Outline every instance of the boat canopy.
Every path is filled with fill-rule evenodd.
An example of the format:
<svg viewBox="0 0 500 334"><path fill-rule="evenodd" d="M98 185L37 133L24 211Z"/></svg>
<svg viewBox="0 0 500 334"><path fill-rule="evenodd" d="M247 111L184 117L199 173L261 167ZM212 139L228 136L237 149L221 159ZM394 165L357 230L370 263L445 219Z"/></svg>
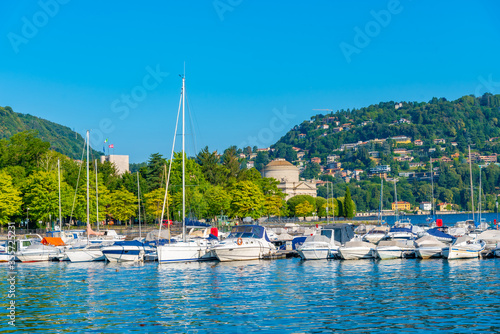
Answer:
<svg viewBox="0 0 500 334"><path fill-rule="evenodd" d="M257 225L239 225L241 226L236 226L232 228L231 232L228 238L265 238L267 242L271 242L270 241L265 231L265 228L261 226Z"/></svg>
<svg viewBox="0 0 500 334"><path fill-rule="evenodd" d="M114 242L113 246L134 246L143 247L144 245L145 244L137 240L132 240L130 241L118 241Z"/></svg>
<svg viewBox="0 0 500 334"><path fill-rule="evenodd" d="M331 240L333 234L333 239L341 244L344 244L354 238L354 227L349 224L330 224L324 226L321 231L321 236L325 236Z"/></svg>
<svg viewBox="0 0 500 334"><path fill-rule="evenodd" d="M186 219L185 223L186 227L196 227L200 228L211 227L211 225L209 224L200 222L196 220L190 219Z"/></svg>
<svg viewBox="0 0 500 334"><path fill-rule="evenodd" d="M451 241L452 241L457 238L449 234L443 232L437 228L432 228L434 229L429 229L427 232L428 234L437 238L445 238L450 240Z"/></svg>
<svg viewBox="0 0 500 334"><path fill-rule="evenodd" d="M59 237L46 237L42 239L41 243L44 245L61 246L65 246L65 244L63 240Z"/></svg>
<svg viewBox="0 0 500 334"><path fill-rule="evenodd" d="M391 232L402 232L413 233L411 229L402 227L393 227L388 231Z"/></svg>

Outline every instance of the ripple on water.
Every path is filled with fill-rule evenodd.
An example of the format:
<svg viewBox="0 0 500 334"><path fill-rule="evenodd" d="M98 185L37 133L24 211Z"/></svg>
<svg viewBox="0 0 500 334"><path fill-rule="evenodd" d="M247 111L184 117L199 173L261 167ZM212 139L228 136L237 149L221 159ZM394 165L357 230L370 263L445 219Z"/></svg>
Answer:
<svg viewBox="0 0 500 334"><path fill-rule="evenodd" d="M500 328L500 312L497 306L500 295L498 271L500 259L452 261L438 259L422 261L417 259L378 261L301 261L297 259L219 263L188 263L161 265L154 264L56 263L19 264L17 268L17 330L28 332L110 332L223 332L245 333L251 331L290 333L335 331L358 332L422 332L437 331L460 332L498 332ZM1 289L7 291L6 272L1 271ZM0 331L7 333L10 329L3 327Z"/></svg>

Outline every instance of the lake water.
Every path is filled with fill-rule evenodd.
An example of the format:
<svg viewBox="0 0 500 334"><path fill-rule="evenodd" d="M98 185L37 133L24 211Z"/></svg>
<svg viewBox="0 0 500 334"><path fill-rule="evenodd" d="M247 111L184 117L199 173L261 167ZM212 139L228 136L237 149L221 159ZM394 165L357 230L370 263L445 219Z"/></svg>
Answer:
<svg viewBox="0 0 500 334"><path fill-rule="evenodd" d="M449 261L441 259L429 260L407 259L384 261L365 260L357 261L324 260L303 262L298 259L224 263L194 263L158 265L154 263L124 265L99 262L91 263L26 263L17 265L16 300L16 328L8 326L6 315L8 283L6 266L1 270L2 316L1 333L25 332L62 333L74 332L85 333L167 332L172 333L244 333L258 331L273 333L366 332L421 332L483 333L500 331L500 259L477 259Z"/></svg>

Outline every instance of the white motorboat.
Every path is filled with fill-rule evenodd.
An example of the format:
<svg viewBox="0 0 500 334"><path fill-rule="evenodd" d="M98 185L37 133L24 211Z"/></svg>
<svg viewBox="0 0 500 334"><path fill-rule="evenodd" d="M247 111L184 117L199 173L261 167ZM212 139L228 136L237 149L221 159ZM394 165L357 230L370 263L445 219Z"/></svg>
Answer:
<svg viewBox="0 0 500 334"><path fill-rule="evenodd" d="M427 235L416 240L415 242L417 247L415 251L417 257L424 259L434 258L438 258L443 256L443 251L449 247L448 245L440 241L435 237L431 235Z"/></svg>
<svg viewBox="0 0 500 334"><path fill-rule="evenodd" d="M478 235L477 238L484 241L486 244L486 250L494 250L497 246L498 243L500 243L500 231L498 230L486 230Z"/></svg>
<svg viewBox="0 0 500 334"><path fill-rule="evenodd" d="M330 225L327 225L322 228L320 234L307 237L303 244L296 249L303 260L314 260L334 258L338 253L338 248L350 240L354 237L354 231L352 225L346 224L334 224Z"/></svg>
<svg viewBox="0 0 500 334"><path fill-rule="evenodd" d="M102 253L106 258L110 262L133 262L142 261L146 252L144 243L140 242L136 240L130 241L122 241L116 242L112 245L108 246L105 246L101 248Z"/></svg>
<svg viewBox="0 0 500 334"><path fill-rule="evenodd" d="M377 244L380 240L384 238L389 230L389 226L377 226L364 235L363 234L362 240L370 243Z"/></svg>
<svg viewBox="0 0 500 334"><path fill-rule="evenodd" d="M416 239L417 235L413 233L411 228L403 227L392 227L387 233L385 237L381 240L397 240L395 239L402 240L412 240Z"/></svg>
<svg viewBox="0 0 500 334"><path fill-rule="evenodd" d="M11 260L12 256L13 255L9 254L9 244L10 240L1 240L0 243L0 262L7 262Z"/></svg>
<svg viewBox="0 0 500 334"><path fill-rule="evenodd" d="M57 258L60 254L60 250L53 246L49 245L45 245L41 243L35 243L20 251L16 253L17 258L22 262L34 262L49 261L53 259L53 258Z"/></svg>
<svg viewBox="0 0 500 334"><path fill-rule="evenodd" d="M346 260L365 259L369 259L374 258L375 252L375 245L367 242L359 241L349 241L344 245L339 248L339 253L342 259Z"/></svg>
<svg viewBox="0 0 500 334"><path fill-rule="evenodd" d="M414 257L415 253L415 245L413 240L381 240L375 249L376 257L382 260L409 257Z"/></svg>
<svg viewBox="0 0 500 334"><path fill-rule="evenodd" d="M87 246L80 248L75 248L66 250L65 253L68 258L71 262L85 262L100 261L104 261L105 257L102 251L102 246L109 246L113 244L113 242L110 242L102 244L88 244Z"/></svg>
<svg viewBox="0 0 500 334"><path fill-rule="evenodd" d="M229 237L212 248L218 260L223 262L228 261L254 260L263 258L264 255L272 254L276 252L276 248L270 241L267 236L266 230L264 227L257 225L243 225L233 227Z"/></svg>
<svg viewBox="0 0 500 334"><path fill-rule="evenodd" d="M496 257L500 257L500 243L497 243L496 247L493 251L494 256Z"/></svg>
<svg viewBox="0 0 500 334"><path fill-rule="evenodd" d="M478 258L481 251L485 250L486 243L482 240L478 239L474 239L468 236L464 236L456 239L455 242L443 251L443 257L450 259L455 259Z"/></svg>

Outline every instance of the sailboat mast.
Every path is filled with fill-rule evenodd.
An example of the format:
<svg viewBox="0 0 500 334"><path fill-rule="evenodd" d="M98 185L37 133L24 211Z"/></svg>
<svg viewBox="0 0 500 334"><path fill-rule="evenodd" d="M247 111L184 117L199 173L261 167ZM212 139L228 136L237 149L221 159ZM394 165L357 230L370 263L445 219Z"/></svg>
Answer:
<svg viewBox="0 0 500 334"><path fill-rule="evenodd" d="M87 227L90 226L90 218L89 213L90 215L89 204L89 130L87 130L87 153L87 162L86 160L87 166L86 165L87 169L87 210L86 212L87 216Z"/></svg>
<svg viewBox="0 0 500 334"><path fill-rule="evenodd" d="M185 213L185 74L182 79L182 211L183 233L183 241L186 242L186 236Z"/></svg>
<svg viewBox="0 0 500 334"><path fill-rule="evenodd" d="M62 231L62 221L61 204L61 190L60 173L60 161L58 158L58 185L59 203L59 230Z"/></svg>
<svg viewBox="0 0 500 334"><path fill-rule="evenodd" d="M396 221L395 221L396 223L399 219L398 214L398 209L397 192L396 180L394 177L394 185L395 201L395 209Z"/></svg>
<svg viewBox="0 0 500 334"><path fill-rule="evenodd" d="M328 201L329 191L329 184L327 181L327 193L326 200L327 198L326 211L326 215L327 225L328 223L328 217L329 205Z"/></svg>
<svg viewBox="0 0 500 334"><path fill-rule="evenodd" d="M97 220L96 221L97 227L97 231L99 231L99 212L98 192L98 184L97 167L97 158L95 161L95 165L96 183L96 216Z"/></svg>
<svg viewBox="0 0 500 334"><path fill-rule="evenodd" d="M479 191L478 208L478 221L479 225L481 222L481 218L482 218L481 214L482 210L481 206L482 202L482 192L481 175L481 165L479 165L479 172L480 170L479 177Z"/></svg>
<svg viewBox="0 0 500 334"><path fill-rule="evenodd" d="M431 176L430 174L431 180L431 214L434 219L434 205L433 188L433 176L434 176L432 164L432 158L430 158L430 164Z"/></svg>
<svg viewBox="0 0 500 334"><path fill-rule="evenodd" d="M139 235L140 239L142 237L141 230L141 216L140 199L140 191L139 178L139 174L137 170L137 177L138 195L138 205L139 223Z"/></svg>
<svg viewBox="0 0 500 334"><path fill-rule="evenodd" d="M470 149L470 144L468 147L469 155L469 159L470 177L470 186L471 192L472 210L472 217L473 221L475 221L474 216L474 196L473 189L472 172L472 165Z"/></svg>
<svg viewBox="0 0 500 334"><path fill-rule="evenodd" d="M380 219L380 224L382 224L382 218L383 202L383 179L381 176L381 185L380 202L380 211L379 215Z"/></svg>

